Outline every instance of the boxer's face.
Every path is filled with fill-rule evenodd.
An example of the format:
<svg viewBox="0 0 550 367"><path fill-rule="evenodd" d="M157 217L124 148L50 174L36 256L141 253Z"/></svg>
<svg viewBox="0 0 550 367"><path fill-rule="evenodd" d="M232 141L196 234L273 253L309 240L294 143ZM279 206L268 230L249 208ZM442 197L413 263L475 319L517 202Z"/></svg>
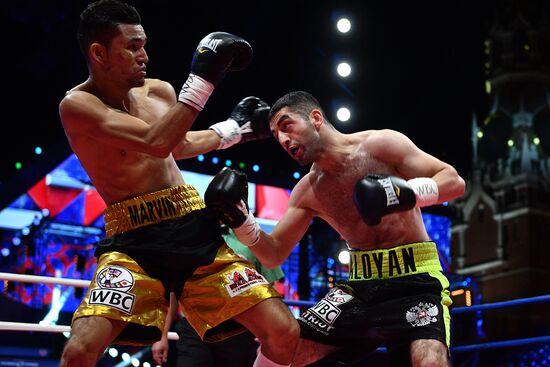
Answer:
<svg viewBox="0 0 550 367"><path fill-rule="evenodd" d="M320 142L318 132L310 118L306 119L300 114L290 111L288 107L284 107L273 116L270 121L270 128L272 133L275 138L293 159L297 161L300 165L305 165L313 162L315 157L314 155L318 150Z"/></svg>
<svg viewBox="0 0 550 367"><path fill-rule="evenodd" d="M108 47L98 46L94 54L96 62L109 74L112 80L127 84L130 88L144 85L146 74L146 65L149 59L144 47L146 43L147 39L144 29L141 25L125 24L120 24L118 27L119 33L111 39Z"/></svg>

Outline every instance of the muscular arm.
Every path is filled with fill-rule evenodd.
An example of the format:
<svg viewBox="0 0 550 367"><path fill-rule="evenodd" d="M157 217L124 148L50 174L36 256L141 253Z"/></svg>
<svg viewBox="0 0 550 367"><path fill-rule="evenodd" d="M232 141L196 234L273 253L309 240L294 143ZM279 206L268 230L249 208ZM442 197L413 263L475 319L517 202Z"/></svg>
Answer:
<svg viewBox="0 0 550 367"><path fill-rule="evenodd" d="M209 129L210 130L189 131L184 138L173 150L172 153L176 160L190 158L197 156L197 155L206 153L216 149L220 143L220 138L214 131Z"/></svg>
<svg viewBox="0 0 550 367"><path fill-rule="evenodd" d="M465 186L465 182L459 175L455 168L418 148L408 137L398 132L391 130L382 130L375 133L372 139L371 144L372 151L374 156L382 161L389 163L397 170L397 174L405 179L410 179L418 177L428 177L433 179L437 184L439 192L438 204L457 198L464 194Z"/></svg>
<svg viewBox="0 0 550 367"><path fill-rule="evenodd" d="M261 230L259 242L250 248L250 249L263 265L268 268L274 268L283 263L306 232L310 224L314 214L311 210L297 207L296 192L293 192L289 201L289 205L285 213L273 230L269 235Z"/></svg>
<svg viewBox="0 0 550 367"><path fill-rule="evenodd" d="M172 153L176 159L180 159L192 157L216 149L226 149L234 145L250 141L264 139L270 136L269 132L266 128L269 109L269 105L257 97L250 96L244 98L238 103L230 114L227 120L216 123L210 126L208 130L188 132L184 140L176 147Z"/></svg>
<svg viewBox="0 0 550 367"><path fill-rule="evenodd" d="M154 121L146 121L123 112L110 108L94 95L83 91L73 91L62 100L59 107L60 116L65 130L69 138L80 135L114 146L121 149L138 151L162 158L167 157L182 140L197 116L198 111L182 103L175 103L160 117Z"/></svg>

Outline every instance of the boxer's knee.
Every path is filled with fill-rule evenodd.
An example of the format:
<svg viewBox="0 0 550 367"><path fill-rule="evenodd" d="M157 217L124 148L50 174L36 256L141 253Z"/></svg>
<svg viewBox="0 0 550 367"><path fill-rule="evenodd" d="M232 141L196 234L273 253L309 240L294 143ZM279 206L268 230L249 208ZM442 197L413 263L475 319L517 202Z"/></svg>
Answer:
<svg viewBox="0 0 550 367"><path fill-rule="evenodd" d="M299 341L300 331L297 321L293 318L289 318L272 324L257 335L262 345L263 350L265 355L274 355L281 356L283 360L291 360L297 347Z"/></svg>
<svg viewBox="0 0 550 367"><path fill-rule="evenodd" d="M449 367L448 349L443 343L437 340L416 340L411 345L411 364L415 367Z"/></svg>
<svg viewBox="0 0 550 367"><path fill-rule="evenodd" d="M80 339L76 338L72 338L67 341L64 347L60 363L60 367L65 367L78 366L80 367L93 366L97 357L97 351L93 349L91 344L83 343Z"/></svg>

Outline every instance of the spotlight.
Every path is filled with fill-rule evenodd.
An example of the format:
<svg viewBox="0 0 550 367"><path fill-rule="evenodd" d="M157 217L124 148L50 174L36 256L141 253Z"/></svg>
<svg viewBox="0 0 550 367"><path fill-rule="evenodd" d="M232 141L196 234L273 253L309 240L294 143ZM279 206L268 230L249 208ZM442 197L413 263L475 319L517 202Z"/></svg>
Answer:
<svg viewBox="0 0 550 367"><path fill-rule="evenodd" d="M351 23L349 19L345 18L342 18L337 21L336 26L339 32L344 33L346 33L350 31L351 27Z"/></svg>
<svg viewBox="0 0 550 367"><path fill-rule="evenodd" d="M339 121L345 122L349 120L351 116L351 113L349 109L345 107L342 107L338 109L336 115Z"/></svg>
<svg viewBox="0 0 550 367"><path fill-rule="evenodd" d="M340 76L345 78L349 76L351 73L351 67L349 63L346 62L342 62L338 64L337 68L337 72Z"/></svg>

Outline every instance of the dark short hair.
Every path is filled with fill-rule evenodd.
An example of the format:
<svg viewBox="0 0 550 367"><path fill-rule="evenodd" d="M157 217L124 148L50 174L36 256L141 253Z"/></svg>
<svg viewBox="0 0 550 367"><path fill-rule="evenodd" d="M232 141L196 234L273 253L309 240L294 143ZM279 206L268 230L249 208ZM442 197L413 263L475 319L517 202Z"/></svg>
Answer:
<svg viewBox="0 0 550 367"><path fill-rule="evenodd" d="M108 47L113 37L117 35L118 31L117 26L120 24L141 24L141 19L139 14L134 7L126 3L116 0L99 0L88 5L81 13L77 36L80 48L87 60L87 52L90 45L95 42L99 43Z"/></svg>
<svg viewBox="0 0 550 367"><path fill-rule="evenodd" d="M286 94L277 100L271 108L268 121L280 110L286 106L291 111L300 115L307 120L310 112L314 109L318 109L321 111L326 122L330 124L318 100L310 93L303 91L293 91Z"/></svg>

